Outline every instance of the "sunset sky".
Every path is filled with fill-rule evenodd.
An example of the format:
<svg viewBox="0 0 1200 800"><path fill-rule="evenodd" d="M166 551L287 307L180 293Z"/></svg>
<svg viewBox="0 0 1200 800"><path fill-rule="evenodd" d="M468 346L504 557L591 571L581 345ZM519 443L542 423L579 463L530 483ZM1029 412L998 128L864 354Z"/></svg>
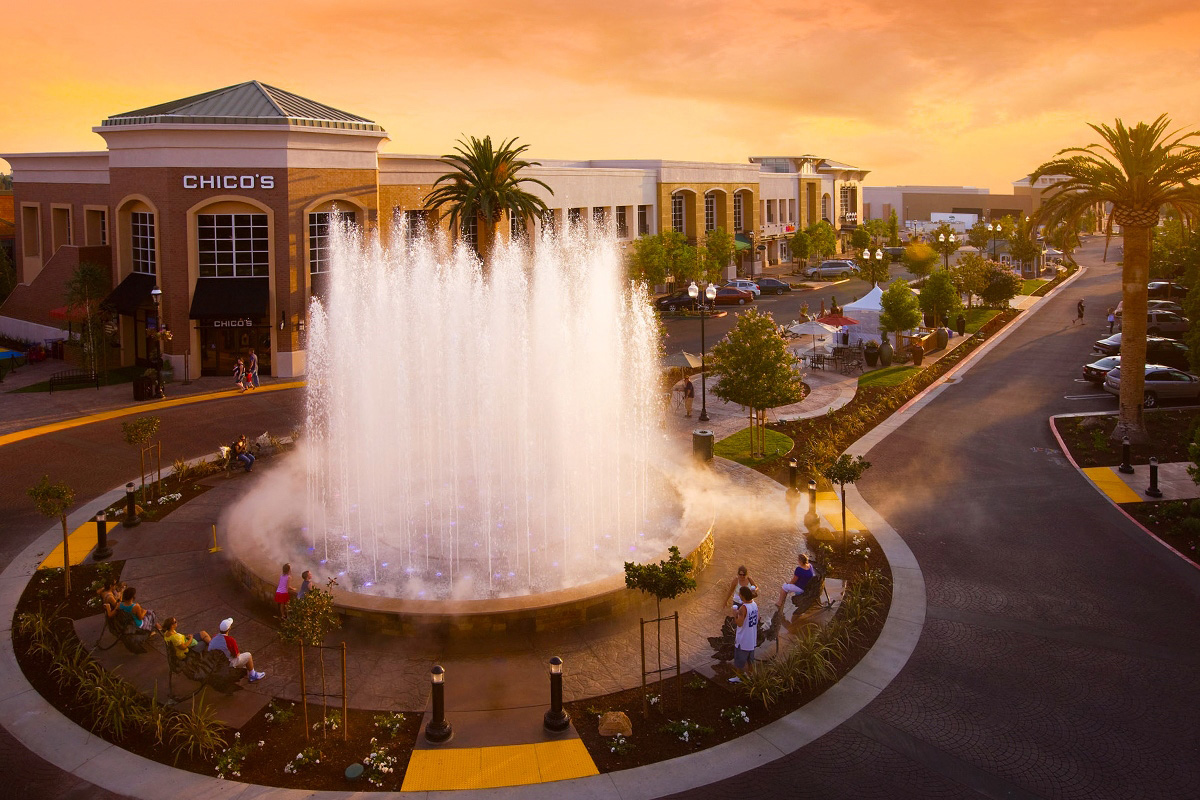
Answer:
<svg viewBox="0 0 1200 800"><path fill-rule="evenodd" d="M1165 112L1180 126L1200 128L1200 4L1178 0L979 0L935 3L892 0L713 2L706 0L516 0L486 4L464 0L368 0L351 4L302 0L192 3L72 2L16 4L8 11L0 62L7 94L0 120L0 153L103 149L103 141L89 129L110 115L254 79L375 120L389 132L388 152L442 154L462 135L520 136L534 158L648 158L743 162L748 156L814 153L869 169L868 185L919 184L973 185L1004 191L1061 147L1093 142L1086 121L1149 120Z"/></svg>

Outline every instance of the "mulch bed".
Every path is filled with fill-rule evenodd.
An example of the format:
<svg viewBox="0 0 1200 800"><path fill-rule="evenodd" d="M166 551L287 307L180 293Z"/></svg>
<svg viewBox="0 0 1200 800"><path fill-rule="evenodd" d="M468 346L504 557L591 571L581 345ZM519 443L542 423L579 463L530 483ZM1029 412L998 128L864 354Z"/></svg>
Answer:
<svg viewBox="0 0 1200 800"><path fill-rule="evenodd" d="M1161 409L1145 411L1144 418L1147 431L1147 442L1131 444L1131 464L1147 464L1153 455L1161 463L1188 461L1187 446L1196 427L1200 425L1200 409ZM1112 466L1120 465L1122 458L1122 444L1111 441L1109 436L1116 426L1117 414L1109 415L1066 418L1054 420L1054 426L1075 462L1081 467Z"/></svg>
<svg viewBox="0 0 1200 800"><path fill-rule="evenodd" d="M153 522L160 521L174 510L213 487L191 479L181 482L176 481L172 476L163 479L160 484L152 493L154 498L148 502L139 502L137 506L143 510L140 517L143 522ZM127 499L121 498L106 509L110 525L118 523L123 519L127 506ZM159 502L165 498L179 493L180 498L173 498L167 502ZM152 485L147 483L147 489L151 490Z"/></svg>
<svg viewBox="0 0 1200 800"><path fill-rule="evenodd" d="M71 566L72 593L69 597L64 597L64 577L62 568L39 569L25 588L14 612L14 616L21 613L38 611L39 607L46 610L58 609L59 614L70 620L77 620L97 614L100 610L100 601L97 592L101 587L104 578L109 574L119 579L124 565L124 560L93 564Z"/></svg>
<svg viewBox="0 0 1200 800"><path fill-rule="evenodd" d="M1123 504L1120 507L1127 512L1143 525L1181 554L1195 563L1200 564L1200 504L1196 501L1161 501Z"/></svg>

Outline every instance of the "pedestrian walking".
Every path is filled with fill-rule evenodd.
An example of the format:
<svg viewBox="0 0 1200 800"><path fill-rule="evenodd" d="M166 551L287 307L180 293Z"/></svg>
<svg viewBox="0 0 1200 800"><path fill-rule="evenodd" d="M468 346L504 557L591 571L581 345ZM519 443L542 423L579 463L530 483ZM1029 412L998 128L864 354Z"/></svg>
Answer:
<svg viewBox="0 0 1200 800"><path fill-rule="evenodd" d="M1085 305L1084 300L1080 298L1077 303L1076 310L1077 316L1072 322L1073 326L1076 321L1082 323L1084 319Z"/></svg>
<svg viewBox="0 0 1200 800"><path fill-rule="evenodd" d="M691 418L692 414L695 394L694 386L689 378L685 378L683 388L683 396L685 411L685 417Z"/></svg>
<svg viewBox="0 0 1200 800"><path fill-rule="evenodd" d="M259 365L258 358L255 352L254 348L249 348L248 353L249 362L247 368L250 380L247 383L247 388L258 388L260 384L259 379Z"/></svg>
<svg viewBox="0 0 1200 800"><path fill-rule="evenodd" d="M242 358L238 358L233 369L233 375L237 388L241 391L238 393L244 393L246 389L245 381L247 376L245 370L244 363Z"/></svg>
<svg viewBox="0 0 1200 800"><path fill-rule="evenodd" d="M1113 307L1109 307L1107 313L1108 332L1111 336L1113 333L1115 321L1115 313Z"/></svg>

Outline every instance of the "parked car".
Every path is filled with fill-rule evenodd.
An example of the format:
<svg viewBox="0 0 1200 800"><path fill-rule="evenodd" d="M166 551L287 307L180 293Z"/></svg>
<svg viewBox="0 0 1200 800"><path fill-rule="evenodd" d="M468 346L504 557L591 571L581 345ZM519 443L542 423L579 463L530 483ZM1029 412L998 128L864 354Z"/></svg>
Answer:
<svg viewBox="0 0 1200 800"><path fill-rule="evenodd" d="M773 278L761 278L756 281L758 287L762 293L780 295L793 290L790 284Z"/></svg>
<svg viewBox="0 0 1200 800"><path fill-rule="evenodd" d="M1190 320L1175 313L1168 311L1153 310L1148 312L1147 325L1147 334L1155 336L1162 334L1179 334L1186 333L1190 326Z"/></svg>
<svg viewBox="0 0 1200 800"><path fill-rule="evenodd" d="M1183 310L1180 304L1174 301L1164 300L1148 300L1147 305L1148 310L1155 310L1168 311L1182 315ZM1118 303L1114 313L1118 319L1123 315L1123 300Z"/></svg>
<svg viewBox="0 0 1200 800"><path fill-rule="evenodd" d="M1106 356L1083 367L1083 378L1088 381L1098 384L1103 384L1105 378L1109 371L1118 366L1119 366L1121 358L1118 354L1114 356Z"/></svg>
<svg viewBox="0 0 1200 800"><path fill-rule="evenodd" d="M901 261L905 252L905 247L896 246L898 247L884 247L883 249L884 253L888 255L893 263Z"/></svg>
<svg viewBox="0 0 1200 800"><path fill-rule="evenodd" d="M734 279L723 284L727 287L731 287L751 292L757 298L761 291L759 286L753 281L746 279Z"/></svg>
<svg viewBox="0 0 1200 800"><path fill-rule="evenodd" d="M687 291L683 291L678 291L656 299L654 303L656 310L660 312L672 312L688 310L699 310L699 301L690 297Z"/></svg>
<svg viewBox="0 0 1200 800"><path fill-rule="evenodd" d="M1156 408L1162 400L1200 400L1200 379L1195 375L1162 365L1148 364L1145 368L1145 383L1143 392L1143 404L1145 408ZM1120 391L1120 376L1121 368L1117 366L1110 370L1105 377L1104 390L1119 397Z"/></svg>
<svg viewBox="0 0 1200 800"><path fill-rule="evenodd" d="M1182 298L1188 291L1187 287L1180 284L1168 281L1150 281L1147 286L1147 293L1149 298L1154 299L1161 299Z"/></svg>
<svg viewBox="0 0 1200 800"><path fill-rule="evenodd" d="M1161 364L1184 370L1190 369L1190 351L1187 345L1178 341L1161 337L1147 337L1147 362ZM1093 345L1093 352L1105 356L1119 356L1122 333L1118 333L1097 342Z"/></svg>
<svg viewBox="0 0 1200 800"><path fill-rule="evenodd" d="M730 287L723 287L717 290L716 296L714 302L717 305L743 305L754 301L754 294L748 291Z"/></svg>
<svg viewBox="0 0 1200 800"><path fill-rule="evenodd" d="M828 260L815 267L810 268L804 273L808 279L817 279L832 278L845 279L858 274L858 269L853 262L844 260Z"/></svg>

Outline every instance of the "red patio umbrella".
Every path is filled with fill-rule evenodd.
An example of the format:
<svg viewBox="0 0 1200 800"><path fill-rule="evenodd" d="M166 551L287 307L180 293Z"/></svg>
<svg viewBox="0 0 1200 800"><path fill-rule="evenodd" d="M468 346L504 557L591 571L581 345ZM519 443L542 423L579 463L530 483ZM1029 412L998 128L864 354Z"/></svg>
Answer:
<svg viewBox="0 0 1200 800"><path fill-rule="evenodd" d="M858 320L850 318L840 314L829 314L818 318L818 322L837 327L860 324Z"/></svg>

